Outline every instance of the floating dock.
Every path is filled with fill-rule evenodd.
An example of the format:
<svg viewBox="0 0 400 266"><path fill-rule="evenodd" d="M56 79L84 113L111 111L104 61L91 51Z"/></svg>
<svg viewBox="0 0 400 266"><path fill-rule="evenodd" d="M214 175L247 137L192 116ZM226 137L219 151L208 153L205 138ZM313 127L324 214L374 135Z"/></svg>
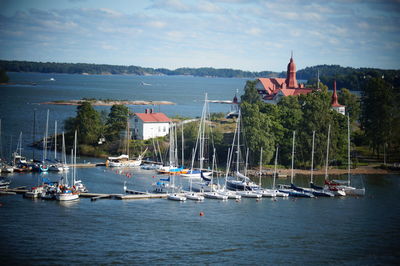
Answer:
<svg viewBox="0 0 400 266"><path fill-rule="evenodd" d="M167 194L162 194L152 193L142 192L139 194L119 194L97 193L91 193L85 192L87 193L80 193L79 196L81 198L89 198L93 201L100 199L115 199L124 200L145 199L167 198ZM8 195L23 194L29 191L28 189L20 188L9 188L7 189L1 189L0 191L0 195Z"/></svg>

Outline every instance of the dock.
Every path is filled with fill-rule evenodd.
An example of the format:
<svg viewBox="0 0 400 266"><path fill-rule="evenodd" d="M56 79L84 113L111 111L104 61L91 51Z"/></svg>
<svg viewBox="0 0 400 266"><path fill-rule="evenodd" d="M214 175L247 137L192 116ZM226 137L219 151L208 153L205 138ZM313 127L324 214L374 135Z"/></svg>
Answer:
<svg viewBox="0 0 400 266"><path fill-rule="evenodd" d="M101 199L110 199L127 200L144 199L148 199L167 198L167 194L150 193L144 192L142 192L134 191L139 194L119 194L97 193L91 193L87 192L78 194L80 198L89 198L93 201L95 201ZM8 195L23 194L29 191L30 190L20 187L16 188L12 188L2 189L0 191L0 195Z"/></svg>

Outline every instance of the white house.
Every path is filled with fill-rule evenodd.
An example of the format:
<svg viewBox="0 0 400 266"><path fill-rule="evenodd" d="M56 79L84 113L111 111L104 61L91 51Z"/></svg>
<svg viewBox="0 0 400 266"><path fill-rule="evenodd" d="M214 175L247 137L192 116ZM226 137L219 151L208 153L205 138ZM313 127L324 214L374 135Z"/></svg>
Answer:
<svg viewBox="0 0 400 266"><path fill-rule="evenodd" d="M151 138L164 136L169 133L169 126L171 121L165 114L161 113L157 113L153 112L153 109L145 109L145 113L134 113L133 120L134 121L133 126L134 138L139 139L146 140Z"/></svg>

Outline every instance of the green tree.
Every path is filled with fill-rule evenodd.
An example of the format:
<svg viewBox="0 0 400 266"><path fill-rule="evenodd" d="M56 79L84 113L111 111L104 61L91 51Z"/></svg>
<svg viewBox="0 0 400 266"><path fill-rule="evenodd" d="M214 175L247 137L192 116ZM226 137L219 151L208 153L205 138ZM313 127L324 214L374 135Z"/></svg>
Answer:
<svg viewBox="0 0 400 266"><path fill-rule="evenodd" d="M102 128L103 126L101 122L100 115L92 106L90 103L85 101L77 107L77 114L75 118L68 118L64 124L69 136L73 134L74 130L78 130L78 140L79 144L83 144L92 145L96 144L101 134Z"/></svg>
<svg viewBox="0 0 400 266"><path fill-rule="evenodd" d="M356 95L351 93L348 89L344 88L342 88L338 96L339 97L339 101L341 104L346 106L346 113L349 115L351 122L357 121L359 119L361 111L360 98Z"/></svg>
<svg viewBox="0 0 400 266"><path fill-rule="evenodd" d="M121 131L125 130L127 126L127 120L129 116L129 108L123 105L113 105L111 108L106 124L106 137L109 141L113 141L119 139Z"/></svg>
<svg viewBox="0 0 400 266"><path fill-rule="evenodd" d="M255 80L251 81L249 79L246 83L244 90L244 94L241 96L241 100L242 102L255 103L261 101L261 98L257 91L256 86L257 81Z"/></svg>
<svg viewBox="0 0 400 266"><path fill-rule="evenodd" d="M396 125L396 121L398 121L399 114L398 113L399 109L397 100L399 99L398 94L395 93L395 88L390 84L381 78L370 78L366 84L365 91L362 101L362 115L361 120L362 126L365 131L366 136L373 151L379 155L383 150L383 146L392 143L392 141L398 138L398 135L396 136L398 125Z"/></svg>

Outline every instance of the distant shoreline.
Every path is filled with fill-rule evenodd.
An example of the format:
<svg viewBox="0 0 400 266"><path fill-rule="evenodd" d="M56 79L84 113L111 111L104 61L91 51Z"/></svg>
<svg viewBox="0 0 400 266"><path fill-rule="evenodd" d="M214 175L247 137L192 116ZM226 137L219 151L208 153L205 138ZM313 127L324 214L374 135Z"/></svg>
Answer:
<svg viewBox="0 0 400 266"><path fill-rule="evenodd" d="M175 105L176 103L168 101L142 101L144 100L132 101L115 100L107 101L98 100L92 101L93 100L88 100L92 106L102 106L123 105ZM67 101L55 101L43 102L39 104L58 105L68 105L77 106L82 104L86 100L71 100Z"/></svg>

